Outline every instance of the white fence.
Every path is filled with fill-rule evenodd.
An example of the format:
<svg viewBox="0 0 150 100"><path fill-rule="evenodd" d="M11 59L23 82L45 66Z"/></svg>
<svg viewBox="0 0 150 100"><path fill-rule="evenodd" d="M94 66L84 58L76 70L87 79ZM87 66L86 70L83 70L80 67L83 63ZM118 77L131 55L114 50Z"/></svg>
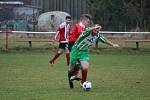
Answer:
<svg viewBox="0 0 150 100"><path fill-rule="evenodd" d="M9 38L9 34L39 34L37 35L42 34L40 35L44 34L42 35L48 34L52 35L53 33L53 35L57 32L37 32L23 31L12 31L8 30L6 31L0 31L1 36L0 39L1 37L1 42L3 46L2 49L7 50L8 48L8 46L9 42L8 44ZM120 35L126 34L124 35L128 34L129 35L138 34L142 35L142 34L146 35L150 35L150 32L120 32L106 31L101 31L102 34L111 34L118 35L122 34Z"/></svg>

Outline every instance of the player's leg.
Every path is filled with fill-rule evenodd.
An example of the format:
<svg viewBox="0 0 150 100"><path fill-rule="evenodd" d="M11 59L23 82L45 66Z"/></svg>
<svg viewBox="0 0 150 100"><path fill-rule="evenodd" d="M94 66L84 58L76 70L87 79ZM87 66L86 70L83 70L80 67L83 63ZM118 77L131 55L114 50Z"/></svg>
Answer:
<svg viewBox="0 0 150 100"><path fill-rule="evenodd" d="M68 73L68 77L69 83L70 88L73 88L73 82L70 78L72 77L74 73L74 69L78 58L78 52L79 54L78 50L74 49L70 52L70 65Z"/></svg>
<svg viewBox="0 0 150 100"><path fill-rule="evenodd" d="M81 84L83 84L87 79L87 75L89 64L88 60L89 62L89 55L88 51L84 51L84 53L83 51L80 58L80 62L82 67L82 75Z"/></svg>
<svg viewBox="0 0 150 100"><path fill-rule="evenodd" d="M80 62L77 62L76 65L76 67L74 67L74 75L76 75L77 76L79 72L79 70L78 66L80 66ZM69 52L71 52L71 48L72 48L75 42L71 41L72 42L69 42L68 46Z"/></svg>
<svg viewBox="0 0 150 100"><path fill-rule="evenodd" d="M63 50L62 50L60 47L56 53L55 53L53 57L50 61L50 64L54 64L55 60L60 56Z"/></svg>
<svg viewBox="0 0 150 100"><path fill-rule="evenodd" d="M72 64L71 63L70 68L68 71L68 79L70 88L74 88L73 81L69 79L73 76L73 70L75 66L76 65Z"/></svg>
<svg viewBox="0 0 150 100"><path fill-rule="evenodd" d="M82 75L81 84L83 84L87 79L87 75L89 64L89 62L87 61L80 61L82 66Z"/></svg>
<svg viewBox="0 0 150 100"><path fill-rule="evenodd" d="M50 60L50 64L54 64L55 61L60 55L63 51L61 42L59 45L59 49L58 50L54 55L52 59Z"/></svg>
<svg viewBox="0 0 150 100"><path fill-rule="evenodd" d="M81 69L81 65L80 62L76 61L78 62L72 67L72 75L70 79L72 81L76 80L78 81L82 80L80 79L82 78L78 77L79 69ZM77 65L77 63L78 63L78 64Z"/></svg>
<svg viewBox="0 0 150 100"><path fill-rule="evenodd" d="M68 67L70 63L70 53L68 47L68 42L65 47L66 53L66 58Z"/></svg>

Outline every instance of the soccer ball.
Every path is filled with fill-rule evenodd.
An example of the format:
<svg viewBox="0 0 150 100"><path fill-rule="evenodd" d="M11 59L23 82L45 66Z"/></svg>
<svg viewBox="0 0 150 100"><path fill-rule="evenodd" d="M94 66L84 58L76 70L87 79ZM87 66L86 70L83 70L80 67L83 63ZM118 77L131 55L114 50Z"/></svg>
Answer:
<svg viewBox="0 0 150 100"><path fill-rule="evenodd" d="M84 82L82 86L83 90L88 91L92 88L92 86L91 82L87 81L85 82Z"/></svg>

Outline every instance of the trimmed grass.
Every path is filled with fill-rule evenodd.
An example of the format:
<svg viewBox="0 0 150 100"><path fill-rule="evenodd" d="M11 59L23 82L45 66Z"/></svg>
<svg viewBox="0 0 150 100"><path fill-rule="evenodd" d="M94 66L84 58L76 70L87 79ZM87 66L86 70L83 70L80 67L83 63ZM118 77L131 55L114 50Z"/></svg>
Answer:
<svg viewBox="0 0 150 100"><path fill-rule="evenodd" d="M75 82L75 89L70 89L68 85L67 77L67 73L68 67L66 64L65 55L60 56L53 67L49 65L49 59L53 56L53 52L49 52L48 50L38 51L33 50L19 51L0 52L0 100L149 100L150 98L150 49L144 50L129 50L125 48L124 50L120 49L116 50L108 49L101 49L96 50L91 54L90 65L88 75L88 80L92 82L93 88L91 91L87 92L83 91L80 87L79 82Z"/></svg>

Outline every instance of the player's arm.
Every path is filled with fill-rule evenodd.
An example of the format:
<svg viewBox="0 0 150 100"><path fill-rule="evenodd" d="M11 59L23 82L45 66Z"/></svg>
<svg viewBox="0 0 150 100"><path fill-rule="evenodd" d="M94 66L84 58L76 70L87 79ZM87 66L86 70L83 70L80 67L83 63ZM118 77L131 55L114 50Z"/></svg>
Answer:
<svg viewBox="0 0 150 100"><path fill-rule="evenodd" d="M100 26L96 25L93 27L89 27L85 28L83 32L82 31L82 36L85 36L90 34L90 32L92 32L97 29L102 27Z"/></svg>
<svg viewBox="0 0 150 100"><path fill-rule="evenodd" d="M119 45L117 44L112 43L112 42L108 40L104 43L111 46L115 48L119 47Z"/></svg>
<svg viewBox="0 0 150 100"><path fill-rule="evenodd" d="M101 42L106 44L115 48L116 48L120 46L117 44L115 44L109 40L104 36L100 34L98 34L98 38Z"/></svg>
<svg viewBox="0 0 150 100"><path fill-rule="evenodd" d="M57 38L59 34L59 33L58 29L55 35L55 39L54 37L55 41L57 41Z"/></svg>
<svg viewBox="0 0 150 100"><path fill-rule="evenodd" d="M94 31L96 31L98 28L100 31L101 27L102 26L96 25L92 27L89 27L85 28L81 35L79 36L87 36Z"/></svg>
<svg viewBox="0 0 150 100"><path fill-rule="evenodd" d="M101 30L102 27L99 25L95 25L94 27L90 27L89 30L89 32L91 32L98 29Z"/></svg>
<svg viewBox="0 0 150 100"><path fill-rule="evenodd" d="M61 29L65 27L65 22L61 24L60 24L56 32L55 37L55 42L57 39Z"/></svg>

